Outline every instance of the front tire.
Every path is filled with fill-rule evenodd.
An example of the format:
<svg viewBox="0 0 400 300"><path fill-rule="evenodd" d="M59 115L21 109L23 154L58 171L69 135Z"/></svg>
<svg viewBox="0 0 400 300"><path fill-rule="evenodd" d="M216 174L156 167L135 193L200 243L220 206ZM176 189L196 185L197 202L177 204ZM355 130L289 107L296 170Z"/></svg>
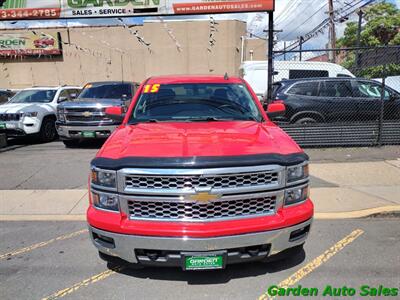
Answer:
<svg viewBox="0 0 400 300"><path fill-rule="evenodd" d="M39 138L41 142L45 143L53 141L56 138L57 134L55 124L55 120L54 120L50 118L45 118L42 122L39 134Z"/></svg>
<svg viewBox="0 0 400 300"><path fill-rule="evenodd" d="M270 256L265 259L265 262L269 262L268 263L272 262L283 261L291 259L301 258L304 254L304 244L302 244L285 250L277 254Z"/></svg>
<svg viewBox="0 0 400 300"><path fill-rule="evenodd" d="M63 140L63 142L66 148L75 148L79 145L79 141L75 140Z"/></svg>
<svg viewBox="0 0 400 300"><path fill-rule="evenodd" d="M133 263L130 263L120 258L109 255L98 251L99 256L103 261L107 262L107 266L109 269L120 268L120 267L134 269L142 269L144 268L142 265Z"/></svg>

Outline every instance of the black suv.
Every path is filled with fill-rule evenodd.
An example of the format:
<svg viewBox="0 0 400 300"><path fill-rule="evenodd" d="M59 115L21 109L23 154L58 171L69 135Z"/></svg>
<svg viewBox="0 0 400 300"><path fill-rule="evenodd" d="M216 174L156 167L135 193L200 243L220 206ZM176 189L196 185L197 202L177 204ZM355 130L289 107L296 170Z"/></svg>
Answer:
<svg viewBox="0 0 400 300"><path fill-rule="evenodd" d="M286 107L286 112L284 117L276 118L274 121L285 123L293 123L300 124L349 121L354 122L373 120L379 120L381 108L381 94L382 88L380 82L357 78L312 78L314 79L286 80L274 83L273 88L273 102L283 102ZM389 87L386 87L384 97L384 120L396 120L400 119L400 94Z"/></svg>

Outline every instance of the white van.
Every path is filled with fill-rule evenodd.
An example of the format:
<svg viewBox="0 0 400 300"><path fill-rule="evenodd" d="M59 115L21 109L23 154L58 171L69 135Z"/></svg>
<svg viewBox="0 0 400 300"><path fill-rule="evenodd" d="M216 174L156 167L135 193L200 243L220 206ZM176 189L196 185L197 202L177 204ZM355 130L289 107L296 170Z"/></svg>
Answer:
<svg viewBox="0 0 400 300"><path fill-rule="evenodd" d="M385 79L385 83L387 87L388 86L400 93L400 76L390 76ZM383 82L382 81L381 77L379 80L379 78L377 79L372 79L379 82Z"/></svg>
<svg viewBox="0 0 400 300"><path fill-rule="evenodd" d="M314 78L321 77L355 77L352 73L342 66L336 64L325 62L295 61L274 61L274 74L273 81L276 82L281 80L290 79ZM258 96L262 97L266 91L268 83L267 80L268 61L245 61L240 67L239 72L240 76L248 82Z"/></svg>

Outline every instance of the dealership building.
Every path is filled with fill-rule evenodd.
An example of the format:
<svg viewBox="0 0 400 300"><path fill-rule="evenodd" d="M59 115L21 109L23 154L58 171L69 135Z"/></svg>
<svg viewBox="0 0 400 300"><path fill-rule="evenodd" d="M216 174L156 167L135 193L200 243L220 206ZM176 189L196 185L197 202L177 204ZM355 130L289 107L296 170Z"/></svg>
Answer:
<svg viewBox="0 0 400 300"><path fill-rule="evenodd" d="M83 85L88 82L95 81L119 80L140 82L149 76L171 74L221 74L238 75L239 66L243 60L266 60L266 40L247 38L246 23L238 20L215 20L202 19L200 20L150 21L134 26L83 27L34 30L12 30L0 32L0 88L18 89L32 86L51 85Z"/></svg>

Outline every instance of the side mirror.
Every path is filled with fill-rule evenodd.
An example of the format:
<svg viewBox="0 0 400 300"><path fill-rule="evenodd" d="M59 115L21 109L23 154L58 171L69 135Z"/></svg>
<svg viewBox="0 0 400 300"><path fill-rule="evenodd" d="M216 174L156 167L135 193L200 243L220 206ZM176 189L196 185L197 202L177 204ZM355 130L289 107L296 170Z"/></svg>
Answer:
<svg viewBox="0 0 400 300"><path fill-rule="evenodd" d="M271 119L273 119L277 117L281 117L285 115L286 109L284 103L279 103L270 103L267 107L267 111L266 109L267 116Z"/></svg>
<svg viewBox="0 0 400 300"><path fill-rule="evenodd" d="M68 98L64 96L60 96L58 99L58 103L64 102L68 100Z"/></svg>
<svg viewBox="0 0 400 300"><path fill-rule="evenodd" d="M117 122L121 122L124 120L125 116L124 111L123 113L123 108L119 106L115 106L113 107L107 107L105 111L105 113L106 117Z"/></svg>

